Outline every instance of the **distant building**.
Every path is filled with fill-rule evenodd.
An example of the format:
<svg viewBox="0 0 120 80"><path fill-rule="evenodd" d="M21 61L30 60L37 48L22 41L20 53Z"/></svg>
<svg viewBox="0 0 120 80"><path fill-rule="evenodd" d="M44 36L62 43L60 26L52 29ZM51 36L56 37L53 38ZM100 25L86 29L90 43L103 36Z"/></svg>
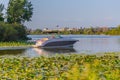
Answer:
<svg viewBox="0 0 120 80"><path fill-rule="evenodd" d="M49 29L48 28L44 28L43 31L48 31Z"/></svg>

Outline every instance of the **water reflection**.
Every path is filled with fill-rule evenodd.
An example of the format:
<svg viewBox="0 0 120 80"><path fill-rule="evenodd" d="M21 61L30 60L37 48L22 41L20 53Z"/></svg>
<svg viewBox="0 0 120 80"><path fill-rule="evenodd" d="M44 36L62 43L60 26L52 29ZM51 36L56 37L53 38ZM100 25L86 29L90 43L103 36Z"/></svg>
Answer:
<svg viewBox="0 0 120 80"><path fill-rule="evenodd" d="M40 48L34 48L34 49L36 52L37 53L41 55L45 55L46 54L47 55L52 54L56 54L56 53L60 54L65 53L73 53L77 51L73 48L44 48L46 49L42 48L44 49Z"/></svg>
<svg viewBox="0 0 120 80"><path fill-rule="evenodd" d="M61 54L68 53L72 53L76 52L74 48L63 48L65 49L59 48L51 48L47 49L37 48L26 48L24 49L6 49L0 50L0 56L4 56L8 57L12 56L16 56L20 57L18 56L29 57L35 57L43 55L48 55Z"/></svg>
<svg viewBox="0 0 120 80"><path fill-rule="evenodd" d="M17 49L11 49L13 50L9 49L7 50L0 50L0 56L7 55L12 55L16 56L20 55L25 52L25 49L19 49L15 50Z"/></svg>

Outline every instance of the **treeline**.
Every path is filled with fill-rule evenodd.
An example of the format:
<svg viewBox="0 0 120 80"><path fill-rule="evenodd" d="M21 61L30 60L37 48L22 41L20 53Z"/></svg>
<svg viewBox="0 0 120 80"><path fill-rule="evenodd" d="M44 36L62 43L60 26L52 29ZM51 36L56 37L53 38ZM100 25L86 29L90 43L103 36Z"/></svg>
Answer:
<svg viewBox="0 0 120 80"><path fill-rule="evenodd" d="M79 34L92 35L102 35L100 34L109 35L120 35L120 25L117 27L111 27L113 28L107 27L98 27L94 28L94 27L87 28L73 29L71 30L67 29L61 30L63 31L57 30L58 31L53 31L53 34L55 32L59 34ZM51 34L48 32L46 32L40 29L32 30L31 29L27 31L29 32L27 33L32 34ZM51 31L51 33L52 33L52 32Z"/></svg>
<svg viewBox="0 0 120 80"><path fill-rule="evenodd" d="M31 19L33 12L33 8L31 2L27 0L9 0L8 7L5 9L4 5L2 4L0 4L0 41L17 41L29 39L27 37L27 29L25 25L24 27L24 22L27 21L31 21ZM3 9L4 10L6 10L6 13L3 13Z"/></svg>
<svg viewBox="0 0 120 80"><path fill-rule="evenodd" d="M120 24L118 27L111 29L106 32L106 34L111 35L120 35Z"/></svg>

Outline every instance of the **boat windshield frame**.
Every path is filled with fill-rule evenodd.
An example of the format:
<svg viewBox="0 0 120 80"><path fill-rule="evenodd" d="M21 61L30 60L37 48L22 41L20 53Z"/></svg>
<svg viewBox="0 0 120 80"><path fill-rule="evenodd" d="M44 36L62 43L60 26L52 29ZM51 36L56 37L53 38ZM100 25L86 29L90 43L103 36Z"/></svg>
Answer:
<svg viewBox="0 0 120 80"><path fill-rule="evenodd" d="M53 35L47 38L50 38L48 39L59 38L64 38L62 36L58 35Z"/></svg>

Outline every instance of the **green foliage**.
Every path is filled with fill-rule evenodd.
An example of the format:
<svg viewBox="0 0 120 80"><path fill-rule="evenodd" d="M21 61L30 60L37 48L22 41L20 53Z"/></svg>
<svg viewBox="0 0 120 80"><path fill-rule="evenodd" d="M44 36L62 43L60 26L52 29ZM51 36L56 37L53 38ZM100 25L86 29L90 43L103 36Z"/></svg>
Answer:
<svg viewBox="0 0 120 80"><path fill-rule="evenodd" d="M0 12L1 14L4 9L4 5L2 4L0 4Z"/></svg>
<svg viewBox="0 0 120 80"><path fill-rule="evenodd" d="M33 12L33 8L31 2L30 2L27 0L9 0L9 2L7 10L7 17L6 15L7 19L7 23L4 22L3 14L2 12L4 8L4 5L2 4L0 4L0 41L19 41L28 39L27 36L26 27L23 25L21 24L24 23L26 21L30 21L33 13L32 10Z"/></svg>
<svg viewBox="0 0 120 80"><path fill-rule="evenodd" d="M27 39L26 28L25 26L18 24L9 24L2 22L0 24L0 41L17 41L26 40Z"/></svg>
<svg viewBox="0 0 120 80"><path fill-rule="evenodd" d="M106 33L106 34L113 35L120 35L120 25L117 27L112 29L107 32Z"/></svg>
<svg viewBox="0 0 120 80"><path fill-rule="evenodd" d="M33 34L42 34L42 30L38 29L37 29L32 32L30 33Z"/></svg>
<svg viewBox="0 0 120 80"><path fill-rule="evenodd" d="M0 21L4 21L3 15L2 11L4 10L4 5L2 4L0 4Z"/></svg>
<svg viewBox="0 0 120 80"><path fill-rule="evenodd" d="M33 8L31 2L30 2L27 0L10 0L9 3L7 10L7 21L10 23L24 23L26 21L30 21L33 13L32 10L33 12Z"/></svg>
<svg viewBox="0 0 120 80"><path fill-rule="evenodd" d="M85 55L83 56L79 54L63 55L59 55L51 57L44 57L44 56L32 58L23 57L23 58L18 57L8 58L0 58L0 79L3 80L3 79L8 80L119 80L120 78L120 57L117 55L109 55L109 53L102 56L97 57L96 55Z"/></svg>
<svg viewBox="0 0 120 80"><path fill-rule="evenodd" d="M0 47L18 47L21 46L19 47L24 46L26 47L26 46L30 47L32 47L30 46L34 44L32 42L20 41L18 42L0 42Z"/></svg>

